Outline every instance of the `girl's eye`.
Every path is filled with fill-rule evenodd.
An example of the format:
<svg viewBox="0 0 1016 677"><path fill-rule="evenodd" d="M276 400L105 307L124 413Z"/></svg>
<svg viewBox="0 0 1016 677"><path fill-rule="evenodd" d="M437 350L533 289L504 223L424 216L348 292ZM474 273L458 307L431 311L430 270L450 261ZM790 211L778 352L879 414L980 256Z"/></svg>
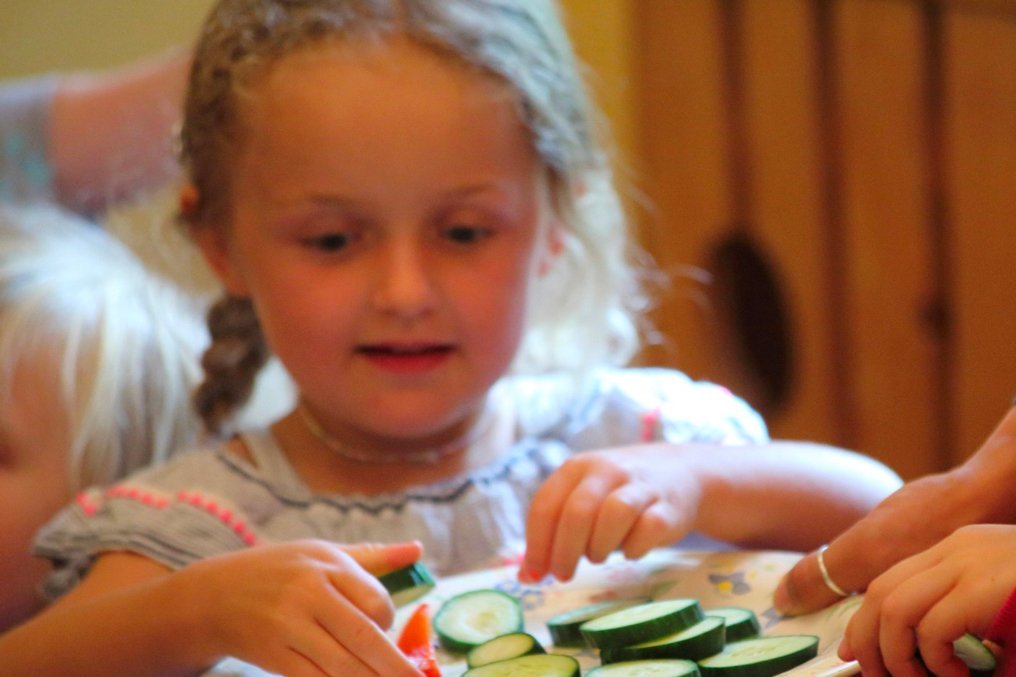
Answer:
<svg viewBox="0 0 1016 677"><path fill-rule="evenodd" d="M453 242L460 244L472 244L481 241L490 235L489 230L478 226L457 225L445 228L445 236Z"/></svg>
<svg viewBox="0 0 1016 677"><path fill-rule="evenodd" d="M341 251L348 247L353 241L353 237L348 233L330 233L310 238L306 241L308 245L316 249L327 252L336 252Z"/></svg>

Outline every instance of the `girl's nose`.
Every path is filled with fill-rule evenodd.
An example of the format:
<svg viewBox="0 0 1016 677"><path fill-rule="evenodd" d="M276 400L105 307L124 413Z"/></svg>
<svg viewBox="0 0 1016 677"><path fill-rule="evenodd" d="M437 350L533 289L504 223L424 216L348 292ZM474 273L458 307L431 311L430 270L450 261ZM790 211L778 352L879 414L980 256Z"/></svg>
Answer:
<svg viewBox="0 0 1016 677"><path fill-rule="evenodd" d="M412 319L425 314L434 308L437 298L425 251L421 244L407 238L390 241L383 249L378 259L378 267L373 300L375 307L382 312Z"/></svg>

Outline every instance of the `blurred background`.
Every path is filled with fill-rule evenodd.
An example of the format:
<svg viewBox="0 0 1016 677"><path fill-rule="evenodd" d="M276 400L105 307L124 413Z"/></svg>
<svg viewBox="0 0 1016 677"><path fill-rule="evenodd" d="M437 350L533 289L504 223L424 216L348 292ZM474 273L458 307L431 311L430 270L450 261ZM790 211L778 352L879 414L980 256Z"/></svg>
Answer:
<svg viewBox="0 0 1016 677"><path fill-rule="evenodd" d="M884 460L907 478L948 467L971 454L1016 397L1016 0L564 0L568 22L596 97L607 112L617 153L616 166L640 240L674 281L654 313L662 339L643 357L728 386L763 411L775 437L818 440L860 450ZM0 5L0 79L57 70L106 68L190 42L211 0L4 0ZM166 229L173 197L168 190L108 215L107 222L142 249L153 241L141 225ZM153 265L180 267L160 250Z"/></svg>

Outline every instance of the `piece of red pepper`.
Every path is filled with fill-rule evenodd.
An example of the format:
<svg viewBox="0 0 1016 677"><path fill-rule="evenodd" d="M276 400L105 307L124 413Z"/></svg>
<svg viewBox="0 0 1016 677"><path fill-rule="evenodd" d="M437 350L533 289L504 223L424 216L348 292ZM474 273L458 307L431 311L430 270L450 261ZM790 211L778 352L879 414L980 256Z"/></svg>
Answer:
<svg viewBox="0 0 1016 677"><path fill-rule="evenodd" d="M397 642L397 646L410 661L427 677L441 677L441 673L437 663L433 641L431 623L427 603L421 603L413 612L404 626Z"/></svg>

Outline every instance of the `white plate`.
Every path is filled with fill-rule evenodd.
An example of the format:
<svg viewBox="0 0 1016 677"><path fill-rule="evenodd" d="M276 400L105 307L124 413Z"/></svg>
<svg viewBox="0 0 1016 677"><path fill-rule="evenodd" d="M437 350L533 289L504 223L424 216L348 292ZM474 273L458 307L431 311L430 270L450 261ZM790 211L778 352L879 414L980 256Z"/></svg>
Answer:
<svg viewBox="0 0 1016 677"><path fill-rule="evenodd" d="M848 598L829 608L810 615L788 618L779 616L772 606L772 593L781 577L801 557L799 553L764 551L705 552L674 550L658 550L640 561L627 561L618 557L598 566L583 562L572 581L561 583L550 579L534 584L522 584L517 579L517 565L444 578L424 597L399 610L391 635L396 638L410 613L421 603L427 603L431 612L435 614L442 602L459 593L482 588L496 588L517 597L523 606L527 631L535 636L549 651L576 656L584 672L600 664L596 652L590 649L557 648L552 646L545 622L555 614L602 600L644 596L656 599L686 597L697 598L704 609L723 606L738 606L753 610L759 619L763 635L812 634L820 638L818 657L784 674L796 677L843 677L860 673L856 662L845 663L837 657L836 650L850 616L860 603L860 597ZM228 659L206 674L218 677L263 677L270 674L234 659ZM465 657L438 650L438 657L443 677L460 677L466 670Z"/></svg>
<svg viewBox="0 0 1016 677"><path fill-rule="evenodd" d="M546 625L548 619L558 613L603 600L643 596L655 599L689 597L698 599L704 609L723 606L738 606L754 610L765 635L794 634L813 634L820 638L818 657L785 674L797 677L839 677L860 672L855 662L845 663L837 657L836 650L850 616L861 598L849 598L818 613L791 618L778 616L772 605L772 593L781 577L801 557L799 553L760 551L742 551L711 553L674 550L659 550L638 562L614 558L601 565L582 564L571 582L563 583L548 579L535 585L518 582L516 565L441 579L430 594L399 611L393 634L397 636L402 624L418 603L426 603L434 614L443 601L457 594L480 588L495 588L517 597L523 606L527 631L535 636L549 651L576 656L585 671L600 664L595 650L553 648ZM459 677L466 669L464 657L439 651L438 657L444 677Z"/></svg>

